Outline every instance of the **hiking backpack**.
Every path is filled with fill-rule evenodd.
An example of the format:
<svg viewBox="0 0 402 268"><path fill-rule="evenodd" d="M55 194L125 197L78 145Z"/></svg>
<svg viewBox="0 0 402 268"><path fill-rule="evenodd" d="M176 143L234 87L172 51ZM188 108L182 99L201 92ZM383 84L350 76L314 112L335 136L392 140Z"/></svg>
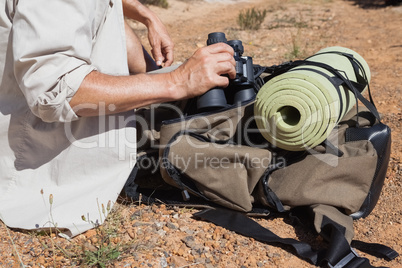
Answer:
<svg viewBox="0 0 402 268"><path fill-rule="evenodd" d="M315 265L327 265L331 267L372 267L366 258L359 257L352 247L391 260L399 254L387 246L353 240L353 220L368 216L374 208L379 198L384 181L390 156L391 136L390 128L381 122L381 118L375 106L368 87L369 101L361 93L369 84L364 68L355 55L334 49L330 49L316 54L334 54L345 59L354 71L354 78L350 79L345 73L329 64L308 59L266 67L253 64L253 90L257 93L257 97L213 110L200 112L197 106L198 98L178 102L155 105L137 110L137 128L138 152L135 166L122 192L129 200L152 204L160 202L170 205L203 208L193 216L260 241L291 246L295 254ZM338 90L350 91L356 100L356 106L340 116L323 141L316 145L295 150L284 149L267 140L257 118L259 95L267 84L297 68L322 74ZM309 244L293 239L281 238L260 225L248 216L287 213L300 218L308 218L318 233L328 241L328 247L324 249L313 249Z"/></svg>

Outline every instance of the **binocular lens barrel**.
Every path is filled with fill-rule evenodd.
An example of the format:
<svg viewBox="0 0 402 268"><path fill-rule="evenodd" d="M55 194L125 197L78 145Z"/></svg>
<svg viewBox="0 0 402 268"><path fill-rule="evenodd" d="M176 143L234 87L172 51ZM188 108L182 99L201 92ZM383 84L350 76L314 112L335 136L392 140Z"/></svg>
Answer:
<svg viewBox="0 0 402 268"><path fill-rule="evenodd" d="M197 108L201 110L210 110L223 108L227 106L227 103L224 90L220 88L214 88L205 93L200 97L197 100Z"/></svg>
<svg viewBox="0 0 402 268"><path fill-rule="evenodd" d="M207 44L208 46L212 44L219 43L221 42L226 43L227 41L225 34L222 32L214 32L209 34L208 35Z"/></svg>
<svg viewBox="0 0 402 268"><path fill-rule="evenodd" d="M224 91L222 88L214 88L208 91L198 98L197 103L197 109L202 110L207 110L218 109L223 108L227 106L227 102ZM222 42L226 44L227 40L224 33L222 32L216 32L208 34L207 44L208 46L213 44Z"/></svg>

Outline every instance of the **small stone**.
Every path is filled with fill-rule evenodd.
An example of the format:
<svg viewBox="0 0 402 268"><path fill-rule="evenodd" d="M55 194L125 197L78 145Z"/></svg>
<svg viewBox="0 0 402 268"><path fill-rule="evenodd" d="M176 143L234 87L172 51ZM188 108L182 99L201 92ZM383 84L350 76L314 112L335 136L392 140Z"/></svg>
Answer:
<svg viewBox="0 0 402 268"><path fill-rule="evenodd" d="M43 256L39 256L38 259L38 264L43 265L45 264L45 257Z"/></svg>
<svg viewBox="0 0 402 268"><path fill-rule="evenodd" d="M196 263L201 264L205 264L206 260L205 262L205 258L196 258L195 261Z"/></svg>
<svg viewBox="0 0 402 268"><path fill-rule="evenodd" d="M188 229L184 232L189 235L192 235L196 232L194 230Z"/></svg>
<svg viewBox="0 0 402 268"><path fill-rule="evenodd" d="M132 219L130 220L137 220L141 217L142 213L142 211L140 210L138 210L133 213L132 214L130 218Z"/></svg>
<svg viewBox="0 0 402 268"><path fill-rule="evenodd" d="M180 247L177 251L177 255L182 256L188 255L186 254L188 250L189 249L185 246L187 245L182 244L182 246L180 246Z"/></svg>
<svg viewBox="0 0 402 268"><path fill-rule="evenodd" d="M165 224L166 223L160 222L155 222L154 225L154 227L158 230L162 229Z"/></svg>
<svg viewBox="0 0 402 268"><path fill-rule="evenodd" d="M96 252L98 249L94 246L89 243L84 243L83 248L84 251L87 251Z"/></svg>
<svg viewBox="0 0 402 268"><path fill-rule="evenodd" d="M253 255L249 255L247 259L247 262L250 267L255 267L257 266L257 262L254 256Z"/></svg>
<svg viewBox="0 0 402 268"><path fill-rule="evenodd" d="M169 222L165 225L170 229L176 230L179 229L179 225L177 223L173 223Z"/></svg>
<svg viewBox="0 0 402 268"><path fill-rule="evenodd" d="M174 267L185 267L189 265L189 264L183 257L174 255L175 256L170 257L170 265L174 265Z"/></svg>
<svg viewBox="0 0 402 268"><path fill-rule="evenodd" d="M152 225L150 223L137 221L133 223L132 227L137 227L148 226Z"/></svg>
<svg viewBox="0 0 402 268"><path fill-rule="evenodd" d="M84 234L86 238L90 238L96 235L97 234L95 229L90 229L92 230L89 230L86 232Z"/></svg>
<svg viewBox="0 0 402 268"><path fill-rule="evenodd" d="M223 238L229 240L230 238L230 234L231 233L227 232L223 234Z"/></svg>
<svg viewBox="0 0 402 268"><path fill-rule="evenodd" d="M127 229L127 233L131 239L135 239L136 237L136 236L135 232L131 229Z"/></svg>
<svg viewBox="0 0 402 268"><path fill-rule="evenodd" d="M164 256L160 258L160 266L164 268L165 267L169 266L168 265L166 258Z"/></svg>
<svg viewBox="0 0 402 268"><path fill-rule="evenodd" d="M158 230L157 233L160 237L164 237L166 235L166 231L165 231L161 229L162 230Z"/></svg>
<svg viewBox="0 0 402 268"><path fill-rule="evenodd" d="M192 248L194 246L195 242L195 240L193 236L187 236L183 238L182 241L190 248Z"/></svg>
<svg viewBox="0 0 402 268"><path fill-rule="evenodd" d="M65 258L61 256L57 256L55 259L56 262L62 262L64 259Z"/></svg>

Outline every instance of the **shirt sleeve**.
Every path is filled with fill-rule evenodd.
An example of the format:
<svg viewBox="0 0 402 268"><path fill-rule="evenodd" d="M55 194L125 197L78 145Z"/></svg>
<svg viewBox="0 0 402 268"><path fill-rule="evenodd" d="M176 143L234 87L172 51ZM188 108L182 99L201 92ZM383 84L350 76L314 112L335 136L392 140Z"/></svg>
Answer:
<svg viewBox="0 0 402 268"><path fill-rule="evenodd" d="M85 76L95 69L91 64L92 43L95 30L96 1L90 0L73 0L69 1L61 0L19 0L13 20L12 36L14 67L14 74L32 112L46 122L66 122L75 120L79 117L72 111L69 102L79 87Z"/></svg>

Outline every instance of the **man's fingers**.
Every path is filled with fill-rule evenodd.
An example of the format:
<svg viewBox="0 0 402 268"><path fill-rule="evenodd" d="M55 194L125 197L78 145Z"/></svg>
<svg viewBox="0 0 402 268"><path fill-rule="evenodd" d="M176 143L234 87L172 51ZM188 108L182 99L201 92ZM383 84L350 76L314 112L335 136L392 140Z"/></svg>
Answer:
<svg viewBox="0 0 402 268"><path fill-rule="evenodd" d="M236 77L236 70L234 66L230 64L227 71L225 73L226 75L227 73L230 79L235 79Z"/></svg>
<svg viewBox="0 0 402 268"><path fill-rule="evenodd" d="M216 83L218 87L226 88L229 84L229 78L228 78L224 76L218 76L215 80Z"/></svg>
<svg viewBox="0 0 402 268"><path fill-rule="evenodd" d="M231 54L233 58L234 52L234 51L232 47L225 43L217 43L207 46L206 48L208 52L213 54L217 53L221 53L226 52Z"/></svg>
<svg viewBox="0 0 402 268"><path fill-rule="evenodd" d="M207 52L208 53L213 54L213 57L216 63L215 64L216 71L219 75L224 74L228 74L229 78L234 79L236 76L236 72L235 68L236 64L234 57L233 58L234 54L233 48L228 45L224 43L216 43L205 48Z"/></svg>
<svg viewBox="0 0 402 268"><path fill-rule="evenodd" d="M235 66L235 60L232 54L231 54L227 52L220 52L222 53L213 54L214 59L218 62L228 62Z"/></svg>
<svg viewBox="0 0 402 268"><path fill-rule="evenodd" d="M230 79L234 79L236 76L236 71L234 67L231 62L227 61L225 62L221 62L215 65L215 73L219 76L215 79L220 79L218 78L223 76L220 75L228 75ZM226 77L225 82L227 79ZM223 81L222 79L219 80Z"/></svg>
<svg viewBox="0 0 402 268"><path fill-rule="evenodd" d="M214 54L214 64L215 72L220 75L224 74L228 74L229 78L234 79L236 76L236 68L235 70L236 63L234 58L233 55L225 51L220 53Z"/></svg>
<svg viewBox="0 0 402 268"><path fill-rule="evenodd" d="M155 46L153 47L152 48L152 53L157 65L160 66L161 66L163 61L164 61L164 58L161 52L161 48L159 44L157 43L153 45Z"/></svg>
<svg viewBox="0 0 402 268"><path fill-rule="evenodd" d="M173 49L169 47L165 49L164 50L164 55L165 65L163 66L167 67L170 66L173 62Z"/></svg>

